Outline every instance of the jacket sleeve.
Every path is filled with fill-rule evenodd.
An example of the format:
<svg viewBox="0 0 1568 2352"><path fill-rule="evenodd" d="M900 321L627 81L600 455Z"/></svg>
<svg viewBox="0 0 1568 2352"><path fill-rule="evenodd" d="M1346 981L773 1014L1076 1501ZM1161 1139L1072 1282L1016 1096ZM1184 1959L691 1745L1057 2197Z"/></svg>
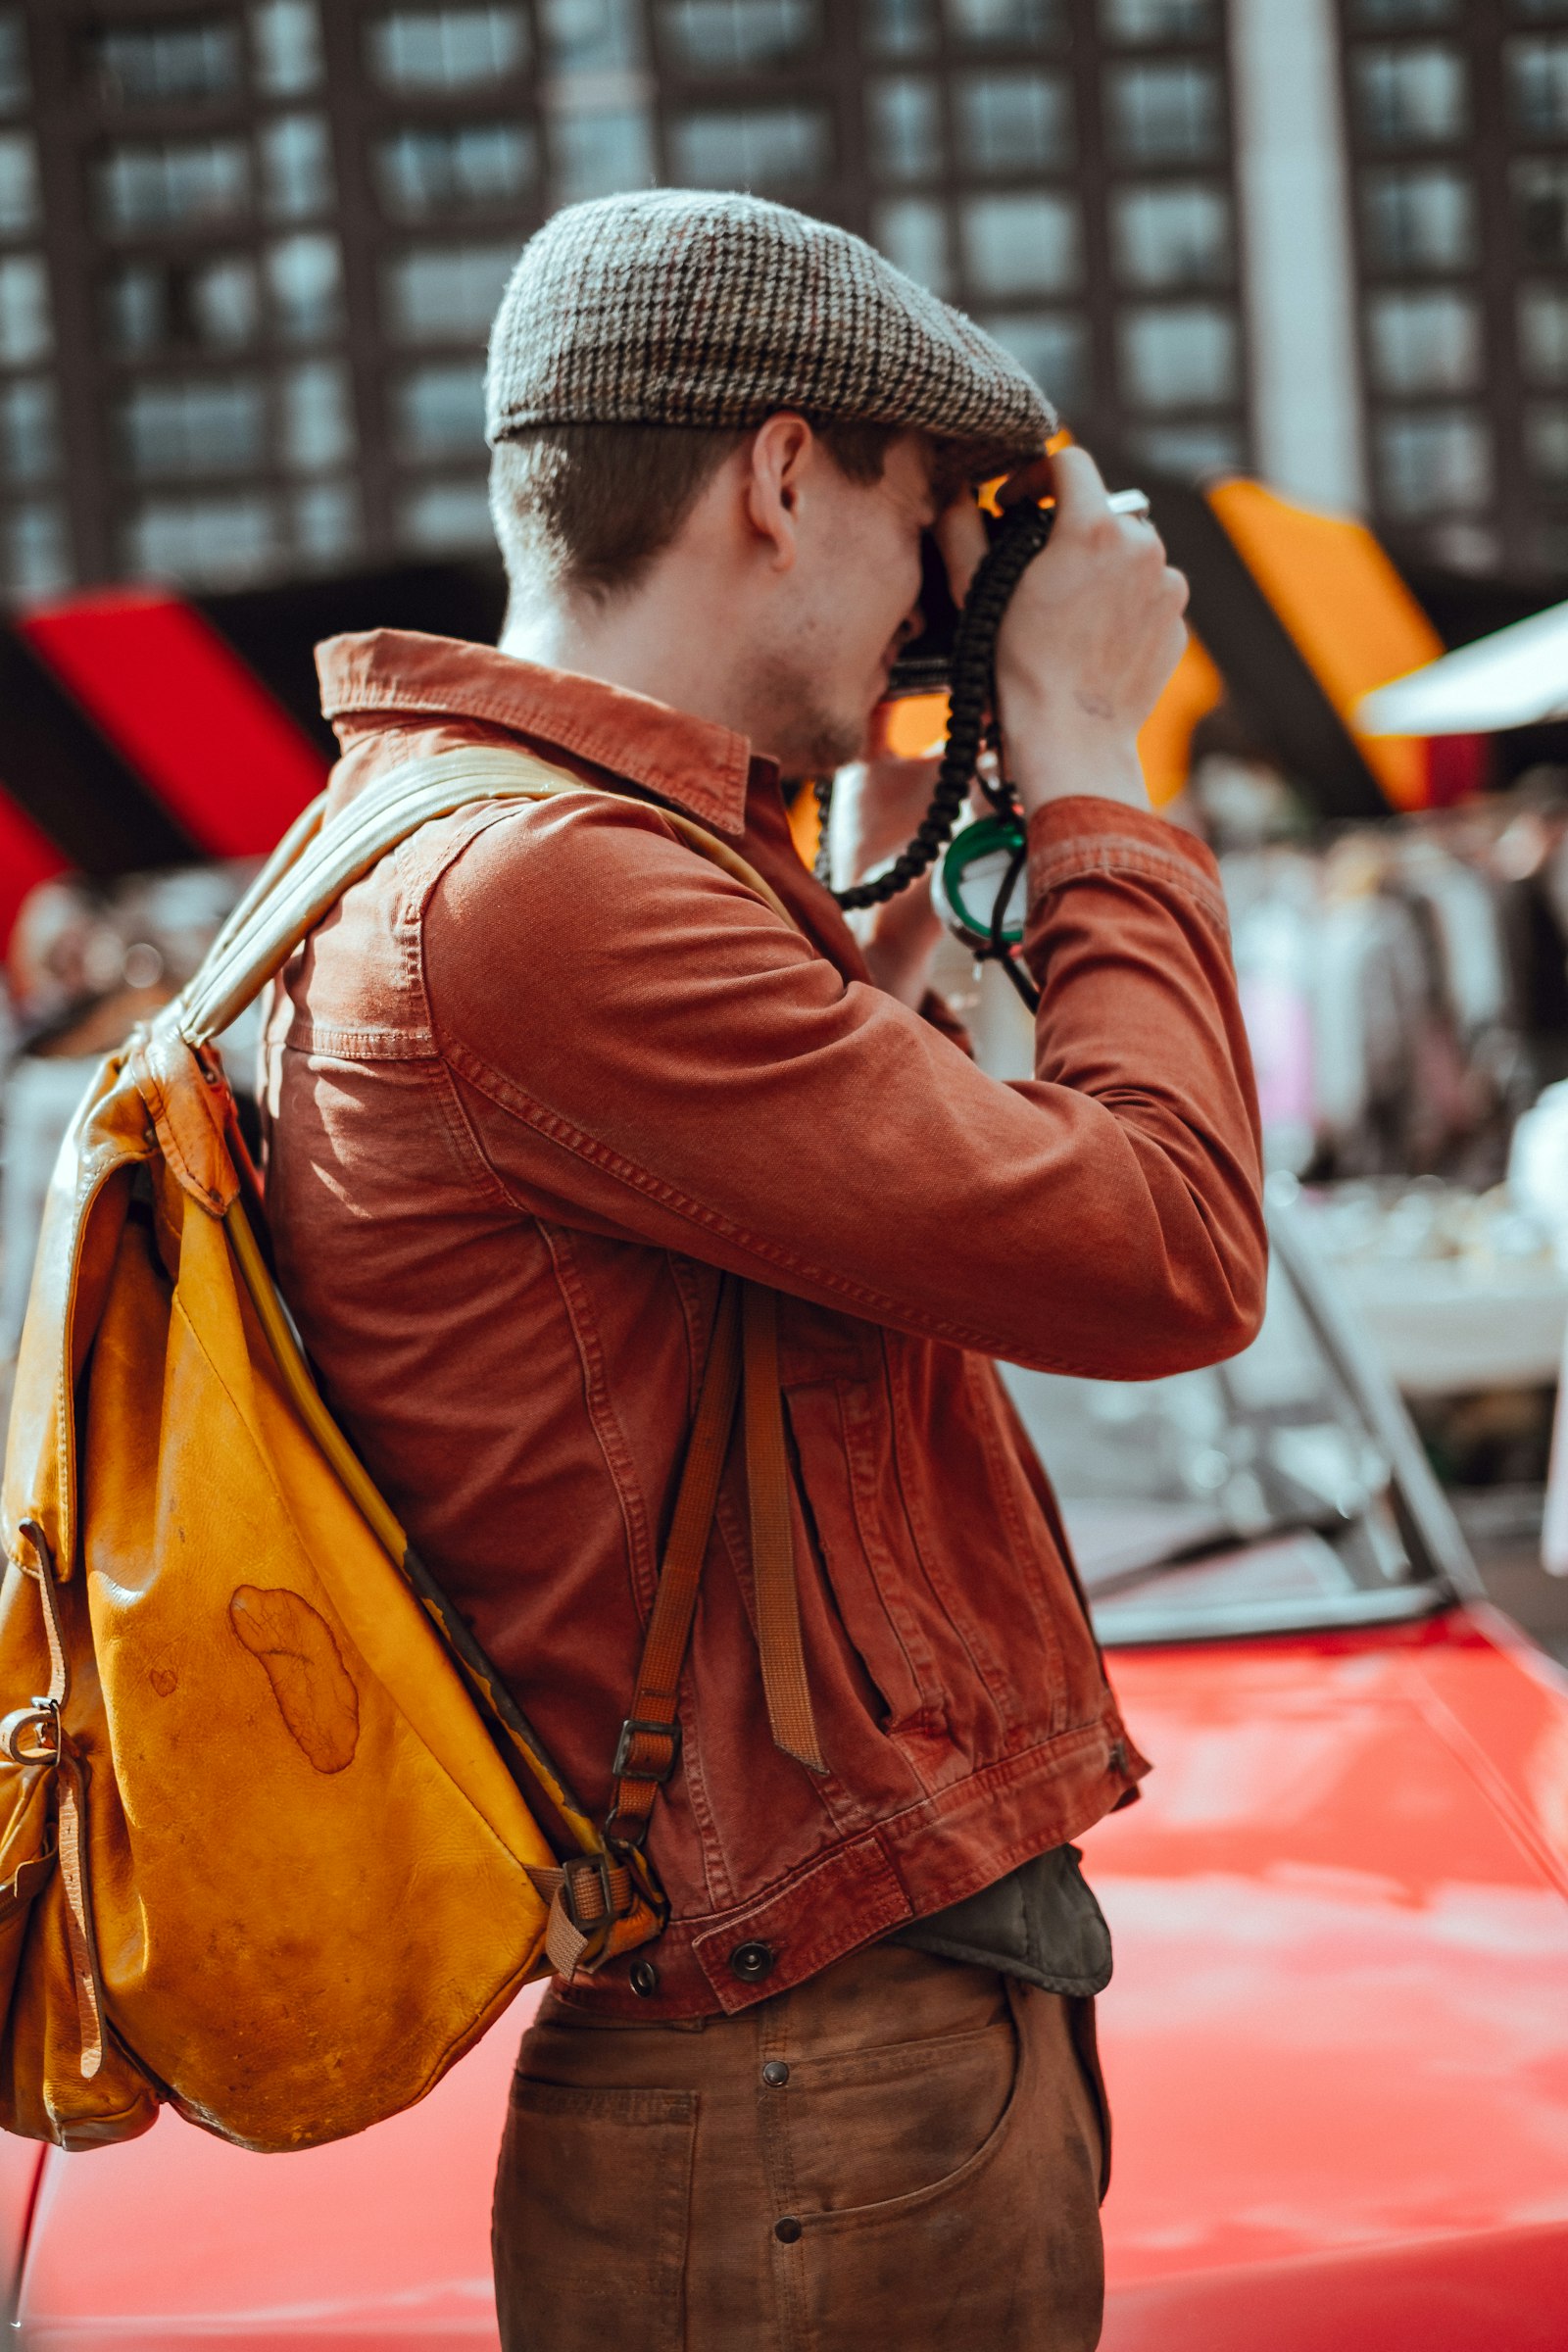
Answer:
<svg viewBox="0 0 1568 2352"><path fill-rule="evenodd" d="M1266 1262L1254 1101L1216 870L1206 850L1154 816L1088 797L1054 804L1031 820L1028 961L1043 986L1031 1081L991 1079L939 1028L874 987L846 978L751 892L691 851L647 805L588 796L498 813L433 884L422 914L423 972L434 1038L452 1079L452 1112L481 1183L521 1212L695 1256L877 1322L1046 1369L1102 1377L1148 1378L1218 1359L1247 1345L1260 1320Z"/></svg>

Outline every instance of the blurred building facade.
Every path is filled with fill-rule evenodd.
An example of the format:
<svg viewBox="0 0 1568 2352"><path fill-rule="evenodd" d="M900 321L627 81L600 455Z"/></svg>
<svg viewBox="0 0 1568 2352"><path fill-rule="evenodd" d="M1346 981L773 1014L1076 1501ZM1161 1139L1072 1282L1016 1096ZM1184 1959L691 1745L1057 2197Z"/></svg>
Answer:
<svg viewBox="0 0 1568 2352"><path fill-rule="evenodd" d="M520 240L559 203L648 182L755 187L846 222L987 323L1035 369L1077 426L1130 465L1180 472L1257 464L1289 492L1371 513L1439 561L1524 570L1568 564L1568 0L0 0L0 594L26 602L74 584L149 575L212 586L488 545L479 392L484 330Z"/></svg>

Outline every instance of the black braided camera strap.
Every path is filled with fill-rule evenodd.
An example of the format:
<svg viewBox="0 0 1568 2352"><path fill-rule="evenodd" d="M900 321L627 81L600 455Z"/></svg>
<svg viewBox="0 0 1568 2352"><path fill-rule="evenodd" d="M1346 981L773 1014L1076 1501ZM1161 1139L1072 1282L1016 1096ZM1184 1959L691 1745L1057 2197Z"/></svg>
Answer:
<svg viewBox="0 0 1568 2352"><path fill-rule="evenodd" d="M885 904L933 864L951 838L974 776L983 742L987 711L995 707L994 669L996 637L1005 607L1024 570L1049 540L1054 514L1030 501L1010 509L977 568L958 619L952 665L949 728L933 797L916 834L891 866L871 880L832 894L842 908L851 909ZM820 838L815 868L818 878L828 885L828 826L833 783L830 778L815 783L820 821Z"/></svg>

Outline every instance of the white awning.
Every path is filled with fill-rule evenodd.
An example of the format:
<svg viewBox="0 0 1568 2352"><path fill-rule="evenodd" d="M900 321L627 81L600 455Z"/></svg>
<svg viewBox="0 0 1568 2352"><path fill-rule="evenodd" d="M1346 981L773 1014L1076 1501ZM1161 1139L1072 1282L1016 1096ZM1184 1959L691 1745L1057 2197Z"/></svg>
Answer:
<svg viewBox="0 0 1568 2352"><path fill-rule="evenodd" d="M1425 737L1499 731L1568 716L1568 603L1533 615L1454 652L1371 693L1360 702L1354 718L1357 729L1364 734Z"/></svg>

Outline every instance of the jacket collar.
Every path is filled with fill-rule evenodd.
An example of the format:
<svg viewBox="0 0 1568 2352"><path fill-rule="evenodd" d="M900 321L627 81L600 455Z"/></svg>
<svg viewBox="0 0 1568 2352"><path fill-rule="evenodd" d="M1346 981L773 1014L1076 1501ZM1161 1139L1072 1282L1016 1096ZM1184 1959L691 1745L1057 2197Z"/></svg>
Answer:
<svg viewBox="0 0 1568 2352"><path fill-rule="evenodd" d="M515 659L492 647L405 630L383 629L329 638L316 648L322 708L346 751L379 719L403 714L476 720L505 728L608 770L669 803L714 830L738 838L745 832L747 792L754 773L773 774L772 763L754 760L746 737L647 697L594 678Z"/></svg>

